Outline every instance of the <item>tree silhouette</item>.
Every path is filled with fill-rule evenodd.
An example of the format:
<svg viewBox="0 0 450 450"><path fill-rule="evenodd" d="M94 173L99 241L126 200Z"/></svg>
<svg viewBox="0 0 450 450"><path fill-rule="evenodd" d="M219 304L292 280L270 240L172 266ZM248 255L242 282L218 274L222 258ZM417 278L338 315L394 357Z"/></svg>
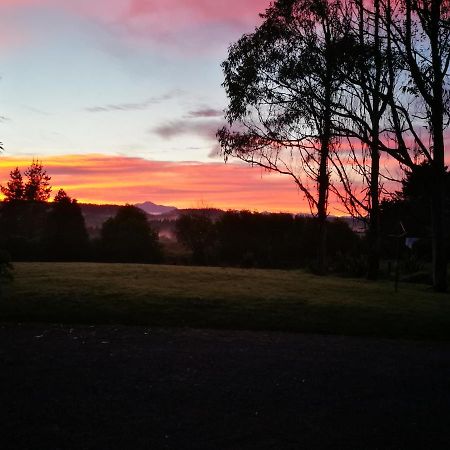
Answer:
<svg viewBox="0 0 450 450"><path fill-rule="evenodd" d="M225 76L224 85L229 101L226 117L230 125L217 132L225 159L231 155L249 163L292 176L319 218L319 271L323 270L328 193L330 189L352 209L362 211L369 223L369 278L376 278L379 266L379 206L382 189L382 177L392 179L387 168L382 174L380 162L383 153L396 159L401 169L407 168L413 171L425 161L432 170L430 189L434 289L438 291L447 291L447 269L445 211L446 186L445 177L445 145L444 132L450 124L449 78L450 58L450 0L375 0L368 2L361 0L275 0L262 16L263 24L230 47L228 58L223 64ZM339 144L346 138L351 147L357 140L357 148L351 148L348 159L340 159L345 152ZM359 174L362 184L357 195L349 172ZM344 189L339 189L336 178L340 179Z"/></svg>
<svg viewBox="0 0 450 450"><path fill-rule="evenodd" d="M84 259L88 258L88 236L83 215L81 209L76 200L69 197L62 188L56 195L48 213L43 233L43 240L44 254L46 259L55 260L71 260L69 261Z"/></svg>
<svg viewBox="0 0 450 450"><path fill-rule="evenodd" d="M317 271L323 274L326 270L326 237L330 175L329 160L338 141L334 128L333 104L338 100L337 96L343 80L341 62L347 51L347 28L346 18L340 14L340 0L278 0L262 15L264 22L253 34L245 35L230 47L228 58L222 65L225 76L224 86L230 102L226 114L229 124L217 133L225 158L233 156L251 164L292 177L297 186L309 202L312 213L318 215Z"/></svg>
<svg viewBox="0 0 450 450"><path fill-rule="evenodd" d="M348 39L349 48L345 59L342 63L344 80L339 101L333 105L335 115L339 118L337 127L342 138L346 140L347 146L338 147L331 160L334 170L341 182L332 185L333 192L341 199L344 206L351 215L365 221L368 226L368 279L378 279L380 256L379 204L382 191L382 180L385 175L380 164L381 153L385 145L385 137L384 128L388 120L386 115L391 87L389 80L389 69L386 61L389 56L387 32L383 25L387 7L382 0L374 0L370 2L362 0L343 1L341 14L348 16L351 24ZM394 79L396 69L391 73Z"/></svg>
<svg viewBox="0 0 450 450"><path fill-rule="evenodd" d="M12 171L10 173L10 178L6 185L7 186L0 186L0 190L5 197L5 202L18 201L23 200L25 191L24 186L22 175L18 167L17 167Z"/></svg>
<svg viewBox="0 0 450 450"><path fill-rule="evenodd" d="M400 74L393 75L399 82L390 81L394 89L389 95L392 137L397 146L388 153L403 165L412 170L423 162L429 163L432 174L430 187L433 265L433 283L436 291L443 292L447 290L447 267L445 215L446 182L445 153L445 138L444 133L450 123L450 108L448 82L450 58L450 35L449 31L450 7L448 0L388 0L385 22L388 33L389 45L391 57L387 60L391 74L396 66L401 68Z"/></svg>
<svg viewBox="0 0 450 450"><path fill-rule="evenodd" d="M24 189L24 199L28 201L33 201L46 202L50 197L51 189L50 182L51 178L44 169L42 164L38 161L33 161L29 168L25 172L24 174L27 178Z"/></svg>
<svg viewBox="0 0 450 450"><path fill-rule="evenodd" d="M432 237L432 227L430 213L432 205L432 195L433 171L428 163L424 163L411 170L407 170L402 181L402 189L398 192L390 199L382 202L382 223L384 230L384 235L389 236L399 225L400 221L405 228L408 237L413 237L420 238L420 255L428 259L431 255L431 250L429 243ZM445 228L448 230L450 226L450 173L447 169L445 176L446 194L444 212ZM449 256L449 243L447 240L447 247L446 252Z"/></svg>
<svg viewBox="0 0 450 450"><path fill-rule="evenodd" d="M207 264L211 262L212 254L214 245L215 231L213 222L210 217L200 212L195 213L183 214L176 222L176 234L178 241L185 245L188 249L192 251L192 259L195 264Z"/></svg>
<svg viewBox="0 0 450 450"><path fill-rule="evenodd" d="M161 252L158 240L158 235L151 227L144 212L138 208L131 205L127 205L119 209L115 217L109 219L103 224L101 232L100 245L101 253L104 259L111 262L137 262L144 263L161 261Z"/></svg>

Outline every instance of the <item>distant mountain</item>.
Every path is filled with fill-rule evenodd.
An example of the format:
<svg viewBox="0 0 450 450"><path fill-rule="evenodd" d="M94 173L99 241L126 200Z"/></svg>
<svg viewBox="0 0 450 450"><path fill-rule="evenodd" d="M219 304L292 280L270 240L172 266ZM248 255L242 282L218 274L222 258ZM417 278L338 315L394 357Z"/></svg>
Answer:
<svg viewBox="0 0 450 450"><path fill-rule="evenodd" d="M148 214L153 215L159 215L175 211L177 208L170 206L159 205L149 201L145 201L147 202L135 204L135 206L141 209Z"/></svg>

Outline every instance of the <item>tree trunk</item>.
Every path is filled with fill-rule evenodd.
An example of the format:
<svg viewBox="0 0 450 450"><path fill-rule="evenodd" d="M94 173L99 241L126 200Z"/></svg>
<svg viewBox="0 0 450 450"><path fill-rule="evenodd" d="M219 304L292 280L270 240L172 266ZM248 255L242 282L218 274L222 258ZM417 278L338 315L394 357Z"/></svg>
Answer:
<svg viewBox="0 0 450 450"><path fill-rule="evenodd" d="M325 42L325 47L326 69L324 80L324 105L322 126L319 170L317 182L318 184L318 201L317 206L318 212L319 232L317 250L317 270L318 274L323 275L328 271L327 263L327 212L328 204L329 182L328 164L332 127L332 112L331 108L332 96L331 78L332 76L332 60L330 52L330 33L326 25L324 30Z"/></svg>
<svg viewBox="0 0 450 450"><path fill-rule="evenodd" d="M442 63L441 58L439 32L440 28L441 6L439 0L433 0L431 4L430 26L429 31L431 46L431 52L434 78L433 85L431 112L432 133L433 141L433 163L432 198L431 202L432 208L432 239L433 261L433 281L434 289L438 292L447 292L447 264L445 227L444 223L445 187L445 160L444 125L444 99L443 92L444 74L442 72Z"/></svg>
<svg viewBox="0 0 450 450"><path fill-rule="evenodd" d="M447 251L444 220L445 190L444 170L438 168L434 173L434 177L432 191L431 211L432 219L432 239L433 261L433 285L436 292L447 292Z"/></svg>
<svg viewBox="0 0 450 450"><path fill-rule="evenodd" d="M327 271L327 204L329 183L328 166L328 158L329 146L328 141L322 143L322 147L320 159L320 164L318 182L319 195L318 204L318 230L319 232L317 246L317 274L324 275Z"/></svg>
<svg viewBox="0 0 450 450"><path fill-rule="evenodd" d="M438 292L447 292L447 266L445 220L445 201L446 197L445 174L445 148L443 132L443 97L442 82L435 82L433 92L433 106L432 110L433 138L432 186L431 211L432 235L433 273L433 283L434 289Z"/></svg>
<svg viewBox="0 0 450 450"><path fill-rule="evenodd" d="M372 140L371 159L370 195L370 201L371 205L370 210L370 216L368 238L369 244L368 267L368 271L367 276L369 280L377 280L379 275L380 255L380 225L379 212L380 208L379 203L379 164L380 158L378 146L378 127L374 127L373 131L374 133Z"/></svg>
<svg viewBox="0 0 450 450"><path fill-rule="evenodd" d="M375 66L375 85L372 94L371 133L371 142L370 149L371 163L370 184L369 188L370 196L369 246L368 269L368 280L377 280L379 275L380 255L379 192L380 156L379 148L380 138L380 94L382 67L382 62L380 52L380 38L379 34L380 16L380 0L374 0L374 6L375 10L374 25Z"/></svg>

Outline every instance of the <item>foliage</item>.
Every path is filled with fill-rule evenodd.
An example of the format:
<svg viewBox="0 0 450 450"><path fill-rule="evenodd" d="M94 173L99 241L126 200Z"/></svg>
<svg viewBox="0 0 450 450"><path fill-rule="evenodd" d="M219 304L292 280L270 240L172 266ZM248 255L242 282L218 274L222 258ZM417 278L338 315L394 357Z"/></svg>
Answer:
<svg viewBox="0 0 450 450"><path fill-rule="evenodd" d="M138 208L131 205L127 205L119 209L115 217L109 219L103 224L101 232L100 247L101 255L104 260L115 262L139 262L144 263L155 262L159 262L161 258L161 251L158 239L158 235L153 230L148 222L146 214Z"/></svg>
<svg viewBox="0 0 450 450"><path fill-rule="evenodd" d="M25 188L24 185L22 175L18 167L17 167L12 171L10 173L10 178L6 185L7 186L0 186L0 190L5 197L5 201L8 202L15 201L19 200L19 201L24 199Z"/></svg>
<svg viewBox="0 0 450 450"><path fill-rule="evenodd" d="M76 200L69 197L64 190L60 189L54 199L49 212L47 214L43 232L43 251L46 259L55 260L75 261L79 260L88 259L89 255L88 249L89 242L84 219L80 208Z"/></svg>
<svg viewBox="0 0 450 450"><path fill-rule="evenodd" d="M230 125L219 130L218 136L225 159L230 156L292 177L319 217L318 263L324 263L328 192L331 184L332 191L352 213L362 214L369 225L367 236L368 250L368 277L375 280L378 275L380 252L379 206L384 177L391 179L391 173L379 163L383 154L392 156L402 169L417 170L421 163L428 162L431 174L429 188L434 289L442 292L447 290L447 229L444 206L447 187L445 179L445 130L449 127L450 107L448 83L450 54L450 35L448 31L450 9L448 0L401 0L364 2L359 0L275 0L262 15L263 22L253 33L244 35L229 48L228 58L222 65L225 77L223 85L230 102L225 114ZM342 139L347 139L348 149L335 145ZM342 185L334 186L339 179Z"/></svg>
<svg viewBox="0 0 450 450"><path fill-rule="evenodd" d="M394 195L391 199L383 201L381 207L381 224L383 235L383 252L386 257L393 257L395 250L393 243L393 236L405 233L405 237L420 239L414 245L413 251L416 257L426 261L431 261L431 246L432 228L430 212L431 208L431 188L433 173L428 163L424 163L405 172L401 190ZM445 218L445 228L450 230L450 172L446 171L445 180L446 185ZM450 246L447 240L447 255L450 255Z"/></svg>
<svg viewBox="0 0 450 450"><path fill-rule="evenodd" d="M50 183L51 177L47 175L47 173L42 164L38 161L33 161L30 166L24 173L27 178L24 188L24 199L28 201L38 201L43 202L47 201L50 197L51 188Z"/></svg>
<svg viewBox="0 0 450 450"><path fill-rule="evenodd" d="M1 191L5 197L5 201L0 206L0 228L2 232L0 236L0 243L12 256L16 260L42 259L41 241L47 212L47 206L46 202L49 198L51 190L50 179L42 165L39 161L33 161L29 168L24 172L26 179L24 183L19 167L10 172L10 177L5 186L1 186Z"/></svg>
<svg viewBox="0 0 450 450"><path fill-rule="evenodd" d="M0 293L1 291L1 283L4 281L9 281L13 279L13 267L10 260L10 256L7 251L1 250L0 251Z"/></svg>
<svg viewBox="0 0 450 450"><path fill-rule="evenodd" d="M192 259L195 264L206 265L214 262L214 252L215 230L213 222L207 215L200 212L188 214L183 214L176 222L176 234L178 241L184 245L192 251Z"/></svg>
<svg viewBox="0 0 450 450"><path fill-rule="evenodd" d="M295 227L295 219L290 214L261 214L244 211L236 212L228 211L217 224L218 246L222 263L247 267L295 267L300 265L299 254L296 250Z"/></svg>
<svg viewBox="0 0 450 450"><path fill-rule="evenodd" d="M205 217L196 215L183 215L177 222L178 236L186 246L199 256L206 251L209 263L232 266L247 267L294 268L303 267L311 267L311 261L315 260L318 228L316 218L296 216L289 214L265 214L246 211L228 211L214 222ZM360 240L344 221L339 220L327 221L327 231L330 242L329 249L330 265L332 269L335 256L339 254L347 255L354 254L359 254L361 244ZM201 264L200 259L195 262Z"/></svg>
<svg viewBox="0 0 450 450"><path fill-rule="evenodd" d="M225 159L229 156L233 156L253 165L291 177L309 203L312 213L318 216L318 230L316 243L317 255L316 267L319 273L326 273L326 224L330 179L329 158L340 137L334 131L334 117L332 105L338 101L339 88L343 81L341 61L349 49L347 38L348 23L345 16L339 14L341 4L340 0L277 0L262 15L264 22L251 34L245 35L229 48L228 58L222 65L225 77L223 85L229 100L226 116L230 125L218 131L218 136Z"/></svg>
<svg viewBox="0 0 450 450"><path fill-rule="evenodd" d="M14 261L19 260L33 260L42 259L41 245L43 229L45 224L48 207L47 203L43 202L12 201L10 202L3 202L0 206L0 227L1 231L0 238L0 246L9 252Z"/></svg>
<svg viewBox="0 0 450 450"><path fill-rule="evenodd" d="M331 263L332 267L331 272L343 276L360 278L365 276L367 272L367 259L364 255L360 254L350 253L344 253L338 252L333 259Z"/></svg>

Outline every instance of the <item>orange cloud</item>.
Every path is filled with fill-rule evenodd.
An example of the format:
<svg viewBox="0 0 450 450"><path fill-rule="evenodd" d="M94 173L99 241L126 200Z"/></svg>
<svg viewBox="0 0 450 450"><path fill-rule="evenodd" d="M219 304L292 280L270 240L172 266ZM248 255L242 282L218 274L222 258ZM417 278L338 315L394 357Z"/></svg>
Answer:
<svg viewBox="0 0 450 450"><path fill-rule="evenodd" d="M259 169L235 163L166 162L162 161L151 161L139 158L90 154L88 155L66 155L45 157L42 162L51 178L54 192L63 187L70 196L77 198L80 202L124 204L142 202L148 200L161 204L172 205L180 208L197 207L201 205L226 209L246 209L264 211L309 212L308 205L289 177L264 172ZM5 183L11 170L18 166L23 172L30 163L30 158L0 156L0 183Z"/></svg>

